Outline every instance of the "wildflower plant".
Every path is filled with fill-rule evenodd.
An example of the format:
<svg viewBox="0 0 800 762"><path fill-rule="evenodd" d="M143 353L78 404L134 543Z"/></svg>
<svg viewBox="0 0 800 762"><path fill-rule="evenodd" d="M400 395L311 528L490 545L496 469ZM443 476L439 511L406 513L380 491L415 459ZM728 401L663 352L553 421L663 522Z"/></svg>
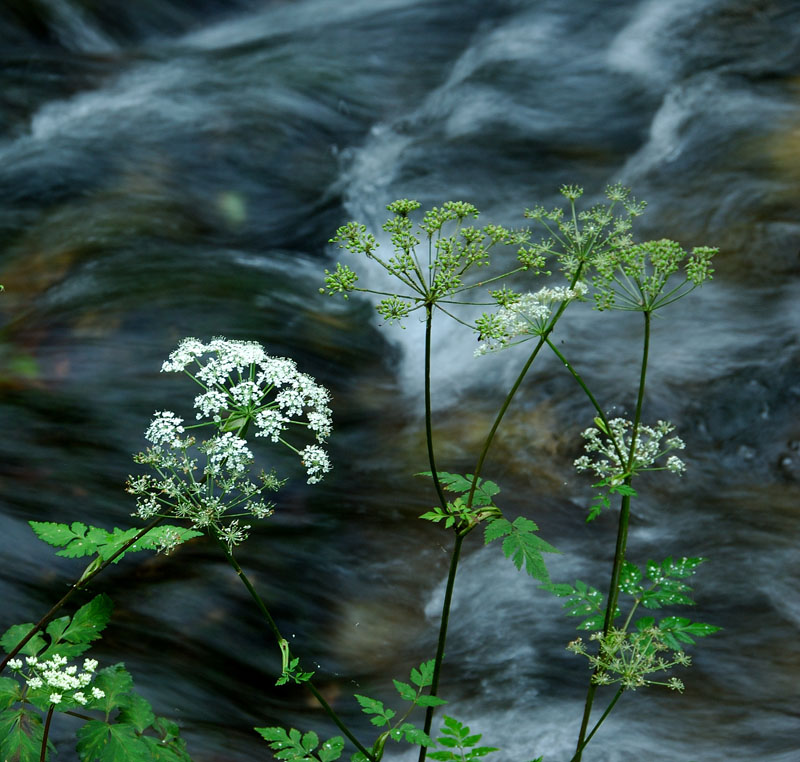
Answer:
<svg viewBox="0 0 800 762"><path fill-rule="evenodd" d="M184 339L161 367L164 372L185 374L198 386L192 415L164 409L155 413L144 435L150 446L133 459L150 471L130 477L127 488L136 500L134 516L146 523L142 528L114 529L50 522L30 522L35 534L65 557L91 559L65 595L38 622L11 626L0 639L9 676L0 678L0 759L41 762L53 755L48 733L55 713L64 712L83 719L75 746L81 762L155 761L184 762L190 759L176 724L155 715L147 701L132 691L132 679L121 663L100 669L92 657L79 658L100 635L111 615L110 599L98 595L70 616L55 616L105 568L137 550L171 551L203 533L211 536L246 588L274 640L280 665L275 685L296 684L308 690L340 732L321 742L317 732L271 726L255 728L277 759L299 762L336 762L350 743L350 762L380 762L392 741L419 747L419 759L468 762L499 751L449 713L434 731L434 712L448 702L438 695L456 577L464 542L480 528L484 545L497 544L516 567L539 581L541 589L562 599L564 611L588 637L572 639L566 648L588 661L587 692L572 762L580 762L586 748L623 695L648 686L685 689L673 670L691 665L685 648L719 628L662 609L694 605L688 580L706 559L674 556L636 566L626 546L637 492L632 483L644 472L684 473L683 442L670 422L644 423L652 315L711 279L713 248L699 247L689 253L674 241L634 242L634 222L646 209L620 185L609 186L603 203L581 210L582 188L570 185L560 189L567 207L525 211L537 230L474 224L480 213L473 205L455 200L421 213L419 202L402 198L389 205L384 231L390 238L391 254L382 254L377 237L355 220L339 228L331 242L394 277L396 290L376 291L360 287L357 272L347 263L325 271L323 294L377 294L377 312L385 323L401 322L418 311L425 325L424 402L427 469L417 474L432 481L431 507L421 515L434 532L447 532L453 541L434 657L411 669L408 681L392 680L403 709L360 693L352 699L379 734L370 742L346 724L315 685L304 655L293 651L270 610L234 555L255 521L267 518L279 507L274 496L286 479L255 464L273 447L287 448L299 458L309 485L317 484L332 468L325 445L332 432L329 392L287 358L269 356L260 343L222 339ZM573 462L578 473L591 475L597 493L589 509L589 520L618 506L613 562L605 585L552 581L544 555L557 552L528 516L512 516L498 485L482 474L505 414L531 377L533 364L543 351L553 353L585 397L593 425L583 430L584 452ZM431 389L433 318L439 313L475 333L480 341L477 361L528 342L527 356L488 429L470 474L440 470ZM593 301L599 311L615 309L642 313L642 351L632 418L611 418L568 356L569 346L551 339L564 312ZM517 256L516 264L506 271L491 262L494 252L510 246ZM488 308L474 320L475 305ZM598 719L595 703L606 703Z"/></svg>

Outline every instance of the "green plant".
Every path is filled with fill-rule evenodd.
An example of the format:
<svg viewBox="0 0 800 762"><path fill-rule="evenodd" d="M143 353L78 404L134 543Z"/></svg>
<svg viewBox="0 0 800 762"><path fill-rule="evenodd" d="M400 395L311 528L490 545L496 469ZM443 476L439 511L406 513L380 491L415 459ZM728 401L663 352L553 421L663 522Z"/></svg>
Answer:
<svg viewBox="0 0 800 762"><path fill-rule="evenodd" d="M564 186L567 210L535 208L525 213L546 235L536 242L530 230L510 230L497 225L474 226L479 210L465 202L448 202L412 220L420 205L404 198L388 206L391 216L383 226L393 251L381 256L378 239L357 221L341 227L331 241L386 273L400 285L384 292L359 287L357 272L342 262L325 274L325 292L332 295L378 294L377 313L390 325L419 312L425 324L424 394L427 470L418 474L431 479L433 506L420 517L453 539L435 656L410 671L409 682L392 681L405 707L401 712L363 694L353 698L380 733L371 743L361 740L324 698L234 554L255 521L269 518L278 506L265 495L277 493L285 480L271 470L257 469L253 447L259 440L286 447L299 457L310 485L319 482L332 468L324 445L332 430L329 392L288 359L271 357L255 342L184 339L161 370L183 373L202 388L194 400L195 424L172 411L157 411L145 435L151 446L134 459L149 471L131 477L128 486L144 528L111 531L87 525L31 522L34 532L63 556L93 558L67 593L38 623L11 626L0 640L11 677L0 678L0 751L4 759L45 760L50 753L49 730L55 711L85 719L77 734L77 751L82 762L189 758L176 725L154 715L121 664L96 671L97 662L69 663L96 639L112 614L110 601L101 595L78 609L72 617L55 615L101 571L127 554L146 549L166 552L202 533L210 535L250 594L282 658L276 683L305 685L341 733L322 743L316 733L276 727L256 727L277 759L334 762L351 742L353 762L379 762L390 740L419 746L419 759L470 761L498 751L457 719L445 715L436 741L431 734L435 709L447 702L438 696L455 583L463 545L472 532L482 525L485 546L499 540L503 554L541 584L541 589L562 598L567 615L581 618L578 629L592 632L587 643L577 637L566 647L587 659L590 668L584 712L571 762L576 762L624 693L655 684L684 690L671 669L691 663L683 648L719 628L676 615L634 617L638 610L692 605L688 580L705 558L668 558L638 567L628 559L627 545L637 476L659 470L680 477L686 465L675 453L685 447L669 422L644 423L652 316L711 278L713 249L700 247L689 253L673 241L634 242L631 228L645 207L620 186L607 188L607 202L579 212L580 187ZM583 432L585 454L575 461L576 470L594 474L596 495L587 512L589 521L619 505L615 550L606 593L579 580L572 584L551 581L543 555L556 552L529 517L505 515L498 485L481 475L504 417L543 349L554 354L585 397L594 424ZM480 357L530 342L530 350L488 429L471 473L463 475L438 469L431 387L433 317L451 319L478 334ZM622 310L642 313L642 348L633 418L611 418L552 335L566 310L591 298L599 311ZM494 270L492 252L511 245L518 263L505 271ZM526 291L524 279L551 278L557 270L567 282ZM593 725L595 702L603 686L617 686ZM489 308L473 320L475 306ZM506 285L522 279L523 291ZM631 601L624 612L619 596Z"/></svg>

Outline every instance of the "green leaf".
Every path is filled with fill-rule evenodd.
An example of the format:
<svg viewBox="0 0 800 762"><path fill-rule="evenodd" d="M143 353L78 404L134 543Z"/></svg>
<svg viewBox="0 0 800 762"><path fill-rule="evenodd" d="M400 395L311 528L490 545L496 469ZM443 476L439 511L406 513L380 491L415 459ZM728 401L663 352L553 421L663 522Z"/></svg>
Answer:
<svg viewBox="0 0 800 762"><path fill-rule="evenodd" d="M74 615L71 622L62 635L63 639L71 643L88 643L99 638L102 631L110 619L113 608L113 603L107 594L100 594L79 609Z"/></svg>
<svg viewBox="0 0 800 762"><path fill-rule="evenodd" d="M89 703L90 708L102 710L107 714L120 705L126 703L125 699L133 687L133 680L121 662L98 671L94 682L94 686L104 691L105 695L102 699L91 699Z"/></svg>
<svg viewBox="0 0 800 762"><path fill-rule="evenodd" d="M319 739L316 733L312 731L308 731L303 735L301 743L302 748L311 753L319 744Z"/></svg>
<svg viewBox="0 0 800 762"><path fill-rule="evenodd" d="M661 572L664 576L682 578L688 577L693 575L699 565L707 561L705 557L699 557L689 558L685 557L674 561L671 557L667 557L661 564Z"/></svg>
<svg viewBox="0 0 800 762"><path fill-rule="evenodd" d="M390 720L395 716L396 712L390 709L386 709L381 701L357 694L353 695L362 707L362 711L366 714L373 714L378 716L370 718L371 723L380 726L389 724Z"/></svg>
<svg viewBox="0 0 800 762"><path fill-rule="evenodd" d="M468 760L475 758L486 756L490 753L499 751L501 749L494 747L477 747L470 750L467 755Z"/></svg>
<svg viewBox="0 0 800 762"><path fill-rule="evenodd" d="M432 685L435 664L435 660L433 659L422 663L419 665L419 669L412 669L410 675L411 682L421 688L424 688Z"/></svg>
<svg viewBox="0 0 800 762"><path fill-rule="evenodd" d="M0 677L0 709L6 709L21 699L21 691L19 683L15 679L8 677Z"/></svg>
<svg viewBox="0 0 800 762"><path fill-rule="evenodd" d="M638 619L635 626L639 632L641 632L654 626L655 622L654 617L643 617Z"/></svg>
<svg viewBox="0 0 800 762"><path fill-rule="evenodd" d="M46 628L46 632L51 640L51 645L58 643L62 639L64 631L66 630L70 622L70 616L64 616L51 621Z"/></svg>
<svg viewBox="0 0 800 762"><path fill-rule="evenodd" d="M132 692L120 701L120 711L116 721L132 725L140 734L155 722L155 716L149 702L141 696Z"/></svg>
<svg viewBox="0 0 800 762"><path fill-rule="evenodd" d="M511 533L504 539L502 547L504 555L512 560L517 569L521 569L524 562L526 572L531 576L544 582L549 582L549 576L542 556L542 552L558 553L557 549L534 534L538 527L534 522L519 516L512 524Z"/></svg>
<svg viewBox="0 0 800 762"><path fill-rule="evenodd" d="M21 708L17 710L6 710L0 713L0 758L5 762L39 762L43 735L42 720L38 713ZM53 752L52 744L48 741L48 749Z"/></svg>
<svg viewBox="0 0 800 762"><path fill-rule="evenodd" d="M540 589L544 590L553 594L558 597L565 597L573 595L575 592L574 586L564 583L546 583L541 585L540 584Z"/></svg>
<svg viewBox="0 0 800 762"><path fill-rule="evenodd" d="M182 527L170 525L160 525L152 529L141 538L134 543L126 552L136 552L142 550L157 550L165 544L181 544L191 539L202 536L202 532Z"/></svg>
<svg viewBox="0 0 800 762"><path fill-rule="evenodd" d="M396 680L392 680L395 687L402 698L407 701L415 701L417 698L417 691L411 686L406 683Z"/></svg>
<svg viewBox="0 0 800 762"><path fill-rule="evenodd" d="M2 646L6 653L10 653L17 645L34 627L34 623L22 623L24 624L12 625L0 638L0 646ZM38 654L46 645L45 641L39 632L26 643L19 653L23 655L34 656Z"/></svg>
<svg viewBox="0 0 800 762"><path fill-rule="evenodd" d="M97 538L97 528L88 526L79 522L73 522L69 528L73 535L73 539L61 550L55 554L64 557L75 558L93 555L97 550L97 546L96 542L88 537L87 532L92 532Z"/></svg>
<svg viewBox="0 0 800 762"><path fill-rule="evenodd" d="M447 704L447 701L437 696L423 695L416 698L415 704L421 707L441 706Z"/></svg>
<svg viewBox="0 0 800 762"><path fill-rule="evenodd" d="M111 724L96 720L89 720L75 733L78 740L76 747L81 762L153 762L148 745L137 733L133 726L125 724Z"/></svg>
<svg viewBox="0 0 800 762"><path fill-rule="evenodd" d="M576 629L583 630L592 630L594 631L603 629L604 621L604 614L597 614L583 620L577 627Z"/></svg>
<svg viewBox="0 0 800 762"><path fill-rule="evenodd" d="M336 736L323 743L319 749L317 754L321 762L332 762L340 757L344 747L344 740L341 736Z"/></svg>
<svg viewBox="0 0 800 762"><path fill-rule="evenodd" d="M283 728L277 727L254 728L269 744L275 757L279 759L311 762L315 759L312 753L319 743L319 739L316 733L309 731L302 736L299 730L293 728L287 733ZM321 762L331 762L339 757L345 743L341 737L334 737L325 742L319 750L318 756Z"/></svg>
<svg viewBox="0 0 800 762"><path fill-rule="evenodd" d="M29 524L39 539L50 545L57 547L64 547L76 538L76 533L66 524L61 524L53 522L46 522L28 521ZM85 532L85 525L79 525L84 527L84 531L78 536L82 537Z"/></svg>
<svg viewBox="0 0 800 762"><path fill-rule="evenodd" d="M638 567L626 560L622 566L619 585L620 592L634 596L638 596L643 592L643 588L640 582L642 578L642 573Z"/></svg>
<svg viewBox="0 0 800 762"><path fill-rule="evenodd" d="M124 531L116 527L110 532L101 529L96 530L96 534L89 533L88 537L96 541L98 554L105 561L109 560L126 543L130 541L137 535L140 530L136 528L131 528ZM117 564L125 555L124 553L112 562ZM125 551L127 552L132 551L133 545Z"/></svg>
<svg viewBox="0 0 800 762"><path fill-rule="evenodd" d="M463 475L437 471L438 478L444 489L464 495L469 493L472 489L473 474ZM501 491L496 483L478 478L473 496L473 506L488 506L492 504L492 497ZM416 474L431 477L433 473L429 471Z"/></svg>
<svg viewBox="0 0 800 762"><path fill-rule="evenodd" d="M693 623L689 619L682 617L666 617L660 621L658 625L665 643L674 650L682 650L681 643L694 644L694 637L705 637L720 630L720 627L698 622Z"/></svg>
<svg viewBox="0 0 800 762"><path fill-rule="evenodd" d="M167 742L148 736L141 736L141 740L145 743L148 748L151 762L193 762L186 750L186 744L184 740L179 738Z"/></svg>
<svg viewBox="0 0 800 762"><path fill-rule="evenodd" d="M424 746L428 746L433 744L432 739L423 731L415 727L413 724L406 722L401 725L398 729L408 743Z"/></svg>
<svg viewBox="0 0 800 762"><path fill-rule="evenodd" d="M501 518L497 518L487 522L484 532L484 539L485 545L487 545L494 540L509 534L512 530L512 524L508 520Z"/></svg>

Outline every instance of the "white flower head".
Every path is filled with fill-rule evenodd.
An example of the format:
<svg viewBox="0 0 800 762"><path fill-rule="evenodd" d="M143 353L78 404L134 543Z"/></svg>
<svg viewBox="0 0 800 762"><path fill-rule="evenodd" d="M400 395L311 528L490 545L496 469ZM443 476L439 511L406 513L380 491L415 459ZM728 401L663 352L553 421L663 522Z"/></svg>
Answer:
<svg viewBox="0 0 800 762"><path fill-rule="evenodd" d="M180 448L183 444L180 434L184 434L183 419L179 417L172 411L159 411L155 413L155 417L145 433L145 438L155 445L167 445L171 447Z"/></svg>
<svg viewBox="0 0 800 762"><path fill-rule="evenodd" d="M685 470L685 463L673 455L668 456L663 466L655 465L664 455L676 449L682 449L686 446L679 437L674 436L664 441L664 437L671 433L675 428L670 422L658 421L655 426L639 425L637 432L632 463L628 463L631 450L631 433L634 425L630 420L619 418L608 420L608 432L592 427L582 432L586 454L576 459L573 464L578 472L591 471L603 479L609 478L609 484L621 484L628 474L648 470L666 470L679 475Z"/></svg>
<svg viewBox="0 0 800 762"><path fill-rule="evenodd" d="M319 482L331 468L329 457L321 446L332 432L330 393L310 375L300 372L292 359L269 356L259 343L216 338L206 343L194 338L184 339L161 368L166 372L184 372L203 388L194 399L195 424L184 426L183 419L170 410L157 412L145 435L153 446L133 458L139 463L151 466L158 475L130 477L126 490L136 496L137 516L146 520L158 515L171 515L188 521L195 528L214 532L231 546L244 540L249 528L229 520L226 515L234 510L240 517L243 511L258 519L272 515L273 505L258 498L263 491L277 489L283 482L275 476L254 473L255 456L248 441L249 436L283 444L300 457L310 484ZM307 440L311 435L317 444L304 446L293 441L298 428ZM168 552L181 538L171 538L159 548Z"/></svg>
<svg viewBox="0 0 800 762"><path fill-rule="evenodd" d="M548 288L544 287L534 293L527 293L507 304L491 315L484 315L479 324L482 338L486 339L474 353L478 356L510 346L533 336L543 335L549 324L554 305L581 298L588 290L587 284L578 281L573 288L561 287Z"/></svg>
<svg viewBox="0 0 800 762"><path fill-rule="evenodd" d="M308 475L307 483L312 484L316 483L322 480L323 476L331 470L330 462L327 453L320 447L316 445L307 445L301 453L302 462L306 468Z"/></svg>

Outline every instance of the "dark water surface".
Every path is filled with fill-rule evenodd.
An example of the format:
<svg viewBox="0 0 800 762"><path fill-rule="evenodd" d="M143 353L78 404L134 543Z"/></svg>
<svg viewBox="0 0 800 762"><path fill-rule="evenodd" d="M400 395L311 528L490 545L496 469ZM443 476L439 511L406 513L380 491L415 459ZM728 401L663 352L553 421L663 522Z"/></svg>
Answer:
<svg viewBox="0 0 800 762"><path fill-rule="evenodd" d="M672 419L687 442L688 472L680 482L653 478L638 503L629 546L634 562L672 554L710 557L697 577L697 619L725 627L697 649L684 697L652 689L625 697L584 758L599 762L631 760L796 762L800 757L800 544L800 6L788 0L505 1L317 0L238 2L36 0L6 3L0 11L0 278L4 285L0 355L1 626L39 617L79 570L79 562L54 558L25 525L30 518L126 526L133 506L122 488L154 409L189 407L189 384L157 373L180 337L221 335L259 340L332 388L334 398L333 475L313 489L297 474L282 494L280 508L239 553L295 647L315 666L327 699L367 733L349 692L391 697L389 681L433 654L450 538L414 519L432 500L428 484L408 476L427 467L421 430L420 325L379 329L371 304L319 297L320 272L334 260L326 241L339 224L356 217L379 229L387 202L407 195L430 205L453 197L471 200L493 221L519 226L523 208L553 202L561 182L581 183L595 200L606 183L621 180L649 202L640 235L721 246L715 280L655 324L647 419ZM275 654L239 582L202 539L169 556L125 561L96 582L117 602L115 616L97 655L106 663L123 659L158 712L179 720L197 761L269 759L252 725L290 724L327 731L322 715L299 689L274 689ZM497 760L568 760L578 730L586 666L563 649L575 630L534 583L474 537L458 576L443 690L452 711L504 750ZM613 548L613 516L584 525L587 483L570 469L591 413L557 365L546 360L513 407L486 473L501 484L507 513L531 516L563 555L552 558L551 575L604 586ZM472 359L475 337L440 323L435 378L442 469L465 470L525 352ZM599 315L586 307L570 314L557 334L609 409L631 409L640 326L635 315ZM53 729L62 760L75 759L64 723ZM381 275L363 272L363 282L381 286Z"/></svg>

